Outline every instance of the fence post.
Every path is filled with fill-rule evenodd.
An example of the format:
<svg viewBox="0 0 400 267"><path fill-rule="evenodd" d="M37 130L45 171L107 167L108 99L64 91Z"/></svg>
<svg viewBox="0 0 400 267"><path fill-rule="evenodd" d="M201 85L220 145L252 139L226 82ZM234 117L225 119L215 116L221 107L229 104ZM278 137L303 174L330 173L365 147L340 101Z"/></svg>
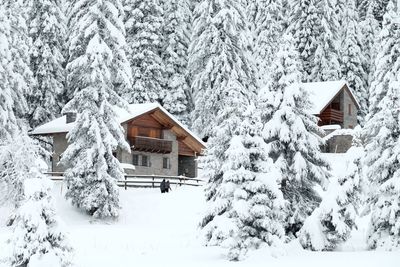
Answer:
<svg viewBox="0 0 400 267"><path fill-rule="evenodd" d="M127 189L127 176L128 175L124 174L124 180L125 178L124 185L126 191Z"/></svg>
<svg viewBox="0 0 400 267"><path fill-rule="evenodd" d="M154 182L155 178L153 174L152 179L152 188L154 188Z"/></svg>

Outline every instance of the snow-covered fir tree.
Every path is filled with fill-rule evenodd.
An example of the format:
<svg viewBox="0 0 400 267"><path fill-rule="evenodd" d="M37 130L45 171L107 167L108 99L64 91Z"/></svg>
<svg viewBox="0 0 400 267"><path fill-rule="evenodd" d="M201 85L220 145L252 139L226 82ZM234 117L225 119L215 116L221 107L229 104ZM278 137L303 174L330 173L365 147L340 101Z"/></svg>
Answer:
<svg viewBox="0 0 400 267"><path fill-rule="evenodd" d="M360 19L363 20L366 18L367 13L368 9L374 5L372 5L373 1L369 0L357 0L355 1L358 14Z"/></svg>
<svg viewBox="0 0 400 267"><path fill-rule="evenodd" d="M365 117L368 112L368 91L367 87L368 83L368 74L364 68L366 59L362 51L362 36L358 22L358 18L355 4L355 0L347 0L345 6L344 11L341 15L342 20L341 27L343 29L341 37L341 71L342 73L341 78L347 81L350 88L352 89L356 96L360 107L358 114L358 123L363 125Z"/></svg>
<svg viewBox="0 0 400 267"><path fill-rule="evenodd" d="M188 67L192 81L191 87L195 101L195 106L192 115L193 128L202 138L210 135L212 129L216 126L215 117L223 108L221 100L225 97L225 89L231 76L235 76L238 81L246 88L251 91L255 82L254 73L254 69L248 62L249 51L246 38L248 35L246 22L241 3L231 0L223 1L207 0L201 2L196 9L193 30L192 41L189 48L189 60Z"/></svg>
<svg viewBox="0 0 400 267"><path fill-rule="evenodd" d="M52 120L60 113L61 107L59 102L60 96L64 91L64 87L65 73L63 64L65 60L63 53L65 50L66 19L61 9L61 0L40 0L30 2L29 34L32 39L32 46L30 51L31 57L30 66L37 83L30 93L27 99L29 107L29 120L31 128Z"/></svg>
<svg viewBox="0 0 400 267"><path fill-rule="evenodd" d="M11 253L7 259L6 266L27 266L31 259L53 251L56 258L65 266L69 265L69 254L71 250L65 239L65 235L57 225L58 224L50 198L49 193L51 188L48 181L41 172L40 157L40 146L25 134L24 124L18 121L24 114L26 104L25 95L29 80L24 78L29 77L30 73L26 73L26 58L21 58L25 51L19 51L15 45L19 44L25 49L23 40L27 35L19 35L25 31L17 32L24 29L23 21L15 21L22 18L21 13L13 14L12 10L22 12L22 6L16 5L21 3L0 2L2 6L0 10L0 75L1 81L0 92L0 185L2 193L0 203L8 202L16 208L10 217L8 222L13 230L9 243ZM36 190L32 183L27 181L40 180L40 184L47 184L46 191ZM32 199L33 191L37 198Z"/></svg>
<svg viewBox="0 0 400 267"><path fill-rule="evenodd" d="M316 185L324 183L329 175L328 171L329 166L321 154L320 147L323 143L321 137L321 131L317 125L317 118L310 114L311 104L308 96L299 83L301 78L299 57L294 45L294 40L290 35L286 35L283 39L272 68L270 83L262 91L260 99L264 112L263 117L265 121L263 136L268 146L269 154L274 160L281 173L281 189L285 198L288 202L286 223L285 228L289 236L297 232L305 219L319 204L320 198L315 189Z"/></svg>
<svg viewBox="0 0 400 267"><path fill-rule="evenodd" d="M359 15L359 16L363 21L366 17L368 12L368 9L371 9L373 15L376 21L377 20L380 24L383 20L383 16L387 10L387 5L390 0L356 0L356 4Z"/></svg>
<svg viewBox="0 0 400 267"><path fill-rule="evenodd" d="M391 0L388 5L388 10L383 19L383 28L380 34L379 39L378 54L375 62L376 68L371 90L371 104L369 118L365 126L365 134L367 137L366 155L364 165L367 166L366 171L366 176L371 184L372 191L369 197L371 208L371 219L370 228L368 236L368 244L370 248L378 248L391 249L400 246L400 225L397 223L400 212L399 207L400 203L399 194L400 182L398 173L399 165L398 155L399 153L399 109L400 59L399 55L400 47L400 32L398 23L399 13L400 12L397 1Z"/></svg>
<svg viewBox="0 0 400 267"><path fill-rule="evenodd" d="M339 20L339 15L334 1L328 0L318 1L317 6L321 15L320 16L319 22L321 26L319 36L317 40L317 47L313 59L311 73L307 80L310 81L321 81L338 80L340 77L340 64L339 59L340 55L339 46L339 33L338 33L340 25Z"/></svg>
<svg viewBox="0 0 400 267"><path fill-rule="evenodd" d="M124 149L129 151L129 147L124 138L123 130L117 119L113 106L117 105L123 107L125 103L117 93L121 87L128 88L129 83L130 71L124 52L125 45L124 28L122 20L123 10L121 2L117 0L98 1L86 0L84 1L75 1L71 7L69 22L71 33L69 37L69 50L70 58L67 66L68 76L68 86L74 89L74 98L64 107L63 112L77 112L76 123L67 136L69 145L62 157L61 163L67 168L65 172L65 180L68 186L66 197L72 200L73 204L96 217L117 217L119 212L119 195L117 181L123 178L123 172L117 159L112 154L117 149Z"/></svg>
<svg viewBox="0 0 400 267"><path fill-rule="evenodd" d="M319 23L319 13L317 5L315 0L304 0L300 1L289 1L291 13L290 16L288 29L293 35L296 49L299 51L300 57L300 61L304 72L302 80L308 80L308 76L311 74L311 70L313 66L313 58L315 51L317 47L317 41L321 32Z"/></svg>
<svg viewBox="0 0 400 267"><path fill-rule="evenodd" d="M293 34L296 48L300 54L300 60L303 70L303 75L302 80L307 81L317 81L334 80L338 79L340 72L339 62L338 37L338 30L339 26L338 15L336 11L336 1L330 1L303 0L299 1L289 1L290 8L291 12L289 21L288 30Z"/></svg>
<svg viewBox="0 0 400 267"><path fill-rule="evenodd" d="M10 51L11 32L10 34L11 27L10 22L6 13L4 9L0 9L0 81L0 100L0 144L4 144L10 141L16 130L16 120L13 109L14 105L14 101L12 89L11 87L13 78L13 68L12 55Z"/></svg>
<svg viewBox="0 0 400 267"><path fill-rule="evenodd" d="M163 41L163 12L160 0L124 0L126 38L128 46L128 59L132 70L133 84L131 88L127 88L123 93L124 99L130 103L140 103L152 101L161 101L164 97L164 92L163 87L165 83L165 68L161 56L161 52Z"/></svg>
<svg viewBox="0 0 400 267"><path fill-rule="evenodd" d="M324 194L322 201L317 209L305 220L304 224L299 233L299 241L304 248L316 251L327 250L334 250L339 244L343 243L349 239L351 231L356 227L355 221L358 214L358 208L360 203L361 187L362 167L360 163L364 153L363 147L353 147L346 153L347 161L346 172L338 177L333 176L330 180L330 183L327 190Z"/></svg>
<svg viewBox="0 0 400 267"><path fill-rule="evenodd" d="M37 163L34 161L40 161L39 153L41 152L38 146L27 136L19 130L15 130L8 141L0 143L0 182L2 189L2 194L0 198L0 203L9 203L16 207L18 207L24 198L24 181L27 179L30 168L38 168L33 164ZM24 159L24 156L29 157L29 159ZM37 156L36 160L32 159ZM8 122L12 124L12 121Z"/></svg>
<svg viewBox="0 0 400 267"><path fill-rule="evenodd" d="M42 258L51 256L55 259L54 266L71 266L72 247L69 244L66 234L60 224L60 220L56 215L54 206L51 195L52 184L50 180L42 174L42 168L44 163L40 165L40 146L26 135L21 133L14 139L14 143L0 149L7 150L8 153L2 155L8 155L7 162L14 168L0 168L0 177L3 177L4 171L7 171L6 176L6 191L10 201L14 201L17 207L9 219L9 223L13 233L8 242L10 254L6 260L9 266L27 266L33 259L37 260ZM3 162L4 158L0 158L0 162Z"/></svg>
<svg viewBox="0 0 400 267"><path fill-rule="evenodd" d="M378 20L380 22L384 21L383 20L384 15L387 11L388 3L392 0L373 0L372 3L374 10L374 15L377 21Z"/></svg>
<svg viewBox="0 0 400 267"><path fill-rule="evenodd" d="M283 0L273 1L275 0L263 0L261 1L253 0L248 4L249 14L249 19L252 37L254 39L253 44L253 57L255 62L257 73L256 77L258 82L258 86L262 87L266 85L268 77L269 69L279 47L279 40L284 31L284 22L286 21L284 18L284 10Z"/></svg>
<svg viewBox="0 0 400 267"><path fill-rule="evenodd" d="M21 127L25 124L24 120L28 109L27 102L23 100L30 91L35 82L30 67L30 60L29 49L31 46L31 40L29 37L27 22L28 16L27 12L28 10L28 1L16 0L18 1L10 0L3 0L2 7L8 17L12 31L10 29L9 47L12 59L13 78L8 82L12 89L12 96L14 100L14 104L13 108L15 115L18 119L18 123Z"/></svg>
<svg viewBox="0 0 400 267"><path fill-rule="evenodd" d="M389 250L400 247L400 224L398 223L400 219L400 200L399 196L400 188L399 170L400 166L399 158L400 144L399 138L400 132L400 106L399 102L400 86L400 78L399 61L392 68L392 70L397 69L387 85L387 92L378 105L379 110L367 123L365 127L367 131L373 134L366 148L366 155L364 163L366 167L366 176L370 182L372 190L370 195L371 215L370 227L367 241L370 248L381 248Z"/></svg>
<svg viewBox="0 0 400 267"><path fill-rule="evenodd" d="M15 25L10 18L11 14L10 5L6 5L6 3L0 2L4 7L0 10L0 77L1 81L0 86L0 185L2 189L1 200L10 201L17 206L22 197L22 182L24 178L23 162L14 161L13 149L17 146L14 138L20 134L20 128L24 125L15 114L17 111L19 116L23 116L24 107L26 107L26 103L24 95L26 87L25 81L18 68L21 63L21 59L15 55L16 48L13 48L14 42L17 37L16 33L12 33Z"/></svg>
<svg viewBox="0 0 400 267"><path fill-rule="evenodd" d="M396 74L397 69L394 69L400 55L400 32L398 23L396 21L400 13L397 7L397 0L391 0L388 5L388 11L385 15L383 21L382 29L379 35L377 43L377 53L375 61L375 69L369 95L369 100L370 104L369 109L369 117L373 117L378 111L380 102L388 90L388 87L390 82Z"/></svg>
<svg viewBox="0 0 400 267"><path fill-rule="evenodd" d="M201 223L206 240L206 244L211 246L218 245L229 249L228 258L232 260L241 260L248 250L257 248L264 243L270 246L279 246L284 235L283 220L284 199L277 183L280 173L274 166L266 151L265 143L260 135L261 126L255 108L248 99L249 95L244 87L233 78L224 89L226 93L223 101L226 106L216 117L218 127L213 129L214 133L207 144L209 148L203 161L205 165L204 176L210 179L206 189L207 203L207 210Z"/></svg>
<svg viewBox="0 0 400 267"><path fill-rule="evenodd" d="M188 57L188 48L190 40L191 17L191 13L189 1L185 0L163 0L164 10L164 24L163 31L164 35L162 53L162 59L165 65L166 78L165 93L162 102L163 107L167 109L172 114L178 117L184 124L189 124L189 114L192 107L189 81L186 76Z"/></svg>
<svg viewBox="0 0 400 267"><path fill-rule="evenodd" d="M361 29L361 49L365 58L363 67L365 71L368 76L367 85L368 104L369 104L370 90L371 84L373 80L373 77L375 69L375 60L377 53L377 38L379 34L380 30L379 24L373 15L372 5L370 5L367 11L365 18L358 24Z"/></svg>

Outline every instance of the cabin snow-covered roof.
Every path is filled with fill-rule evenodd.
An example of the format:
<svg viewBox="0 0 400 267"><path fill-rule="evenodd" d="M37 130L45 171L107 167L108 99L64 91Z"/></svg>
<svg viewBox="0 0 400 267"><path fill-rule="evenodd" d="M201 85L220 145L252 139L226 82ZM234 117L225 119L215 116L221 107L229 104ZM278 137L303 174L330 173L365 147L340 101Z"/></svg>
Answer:
<svg viewBox="0 0 400 267"><path fill-rule="evenodd" d="M70 131L73 127L75 123L74 122L70 123L66 123L66 114L54 120L39 126L29 133L35 135L42 135L60 133L66 133ZM118 107L114 107L114 109L117 114L119 123L122 123L130 119L145 113L158 107L160 105L157 103L149 103L147 104L134 104L128 106L129 111Z"/></svg>
<svg viewBox="0 0 400 267"><path fill-rule="evenodd" d="M313 114L320 114L323 110L333 99L346 85L348 89L346 81L341 80L339 81L313 82L309 83L302 83L301 86L309 93L309 97L311 102L313 106L310 112ZM359 105L355 96L349 87L349 92L354 100L356 105L359 106Z"/></svg>
<svg viewBox="0 0 400 267"><path fill-rule="evenodd" d="M122 124L146 113L159 109L168 116L171 120L199 142L199 143L205 147L205 143L192 132L185 126L176 118L166 110L158 103L147 103L143 104L132 104L128 105L128 110L117 107L113 107L118 117L118 121ZM68 133L74 126L75 122L67 123L66 120L66 115L64 115L54 120L39 126L29 133L32 135L47 135L61 133Z"/></svg>

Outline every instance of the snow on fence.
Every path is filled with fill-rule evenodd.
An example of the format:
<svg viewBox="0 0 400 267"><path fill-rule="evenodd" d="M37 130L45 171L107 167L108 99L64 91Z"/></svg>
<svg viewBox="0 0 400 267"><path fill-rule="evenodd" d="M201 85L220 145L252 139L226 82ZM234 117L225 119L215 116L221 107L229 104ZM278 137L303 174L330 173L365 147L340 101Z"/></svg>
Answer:
<svg viewBox="0 0 400 267"><path fill-rule="evenodd" d="M150 187L152 188L159 187L162 180L165 179L170 181L170 185L183 186L181 185L194 186L201 186L204 184L204 180L196 178L192 178L184 176L177 176L155 175L132 175L124 174L124 180L118 181L118 186L126 188L125 190L129 187ZM63 181L64 177L63 176L63 172L46 172L45 174L49 176L51 180L56 181Z"/></svg>

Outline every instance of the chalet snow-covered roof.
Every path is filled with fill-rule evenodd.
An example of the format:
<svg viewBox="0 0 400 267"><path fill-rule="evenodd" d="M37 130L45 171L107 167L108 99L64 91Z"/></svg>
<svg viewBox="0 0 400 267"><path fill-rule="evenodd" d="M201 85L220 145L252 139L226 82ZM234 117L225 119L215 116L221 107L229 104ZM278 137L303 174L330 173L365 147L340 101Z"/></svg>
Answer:
<svg viewBox="0 0 400 267"><path fill-rule="evenodd" d="M310 100L313 106L311 112L313 114L320 114L325 108L334 98L345 86L347 87L349 92L354 100L356 105L359 106L359 105L355 96L347 85L346 81L330 81L322 82L302 83L301 85L309 94Z"/></svg>
<svg viewBox="0 0 400 267"><path fill-rule="evenodd" d="M134 104L128 105L128 110L122 109L116 106L114 109L118 117L118 121L122 124L144 114L158 109L163 113L177 125L185 131L203 146L205 147L205 143L193 133L186 127L176 118L166 110L162 106L157 103L147 103L143 104ZM40 126L39 126L29 133L32 135L48 135L60 133L68 133L74 126L75 122L67 123L66 120L66 114L54 120Z"/></svg>

